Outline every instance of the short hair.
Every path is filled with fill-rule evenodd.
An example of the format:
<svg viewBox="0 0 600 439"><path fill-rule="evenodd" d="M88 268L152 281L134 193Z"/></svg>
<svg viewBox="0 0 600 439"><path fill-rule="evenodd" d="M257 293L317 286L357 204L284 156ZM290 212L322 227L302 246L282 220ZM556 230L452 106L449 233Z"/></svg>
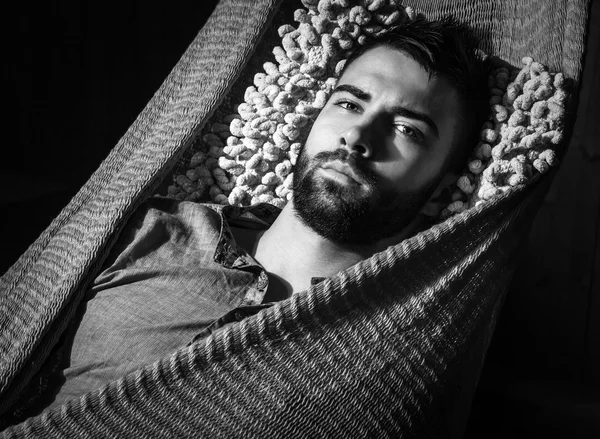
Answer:
<svg viewBox="0 0 600 439"><path fill-rule="evenodd" d="M367 36L364 44L357 47L352 51L339 75L340 77L352 62L368 51L377 47L384 46L399 50L419 63L432 78L437 76L445 78L458 93L461 98L466 131L464 135L457 138L455 142L464 143L464 147L459 149L454 145L449 161L452 168L464 166L469 154L478 142L479 132L489 115L489 103L490 93L488 85L489 64L478 49L478 41L472 29L465 24L460 23L452 16L447 16L439 20L428 20L418 15L415 19L393 27L375 36Z"/></svg>

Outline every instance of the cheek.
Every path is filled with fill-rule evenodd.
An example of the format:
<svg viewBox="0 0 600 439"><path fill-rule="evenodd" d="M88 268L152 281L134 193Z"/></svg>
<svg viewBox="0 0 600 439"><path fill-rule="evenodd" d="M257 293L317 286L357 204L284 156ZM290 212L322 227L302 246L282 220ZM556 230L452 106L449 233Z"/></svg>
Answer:
<svg viewBox="0 0 600 439"><path fill-rule="evenodd" d="M405 150L402 154L402 159L398 161L380 163L376 165L376 171L380 176L382 185L391 188L401 188L407 191L413 191L418 190L430 182L436 176L440 169L437 159L429 155L422 152Z"/></svg>
<svg viewBox="0 0 600 439"><path fill-rule="evenodd" d="M324 116L322 113L315 121L306 140L304 149L313 155L318 152L328 150L333 150L337 148L340 134L343 128L340 127L340 123L330 117Z"/></svg>

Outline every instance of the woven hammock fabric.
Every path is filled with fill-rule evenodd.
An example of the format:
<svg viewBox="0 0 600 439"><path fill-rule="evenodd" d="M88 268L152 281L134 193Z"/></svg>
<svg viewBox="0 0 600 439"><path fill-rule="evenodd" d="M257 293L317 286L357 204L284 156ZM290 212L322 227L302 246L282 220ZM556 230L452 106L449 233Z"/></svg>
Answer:
<svg viewBox="0 0 600 439"><path fill-rule="evenodd" d="M513 189L492 202L465 211L247 320L105 387L4 431L5 437L322 437L447 437L461 435L469 405L502 298L511 277L517 253L552 178L553 172L527 186ZM220 104L240 97L240 89L272 46L275 30L299 6L298 2L223 0L157 93L98 170L63 211L0 281L0 417L10 414L16 400L49 355L126 220L145 197L152 194L177 165ZM407 3L432 18L449 12L489 33L483 49L516 65L527 54L576 80L580 75L588 8L588 1L440 1Z"/></svg>

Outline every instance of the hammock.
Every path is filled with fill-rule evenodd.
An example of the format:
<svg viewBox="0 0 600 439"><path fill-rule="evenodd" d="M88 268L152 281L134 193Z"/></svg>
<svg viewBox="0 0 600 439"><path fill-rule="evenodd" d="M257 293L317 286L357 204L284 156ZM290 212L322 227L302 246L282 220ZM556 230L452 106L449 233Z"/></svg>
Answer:
<svg viewBox="0 0 600 439"><path fill-rule="evenodd" d="M413 237L219 333L58 408L24 420L23 390L38 386L35 376L49 356L127 219L145 198L157 192L178 198L196 196L182 177L200 148L206 148L206 130L217 127L245 97L245 90L282 40L278 32L282 24L294 24L294 11L304 6L300 2L221 0L211 17L153 98L96 172L46 230L0 280L0 427L6 437L323 437L461 437L482 363L521 245L556 170L550 155L530 157L537 173L525 183L511 175L510 183L492 197L482 194L483 181L462 180L456 189L482 197L446 209L446 219ZM519 1L417 0L403 3L433 19L449 13L472 24L483 37L483 51L498 57L497 71L518 72L505 66L520 66L528 55L577 82L580 75L588 8L588 0ZM231 202L234 179L226 173L213 175L213 200ZM561 132L543 137L562 155L572 124L570 117ZM304 0L305 7L319 12L348 6L345 1ZM396 5L395 1L348 2L376 10ZM544 112L556 101L563 80L552 75L555 87ZM527 59L527 71L540 69Z"/></svg>

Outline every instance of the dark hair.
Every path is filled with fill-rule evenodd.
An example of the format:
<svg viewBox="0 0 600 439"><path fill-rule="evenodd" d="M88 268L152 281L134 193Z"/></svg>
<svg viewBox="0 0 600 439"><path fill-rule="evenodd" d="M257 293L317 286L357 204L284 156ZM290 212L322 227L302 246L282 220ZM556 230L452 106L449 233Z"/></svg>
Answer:
<svg viewBox="0 0 600 439"><path fill-rule="evenodd" d="M394 27L376 36L367 37L364 44L355 48L348 58L340 74L344 72L352 62L366 52L376 47L385 46L401 51L419 63L432 78L437 76L446 78L461 96L466 134L457 139L457 143L464 143L464 148L454 147L449 160L452 167L463 167L467 157L477 143L480 129L489 116L489 103L490 93L488 85L489 66L478 49L478 41L471 28L458 22L454 17L448 16L442 19L431 21L419 16L413 20Z"/></svg>

